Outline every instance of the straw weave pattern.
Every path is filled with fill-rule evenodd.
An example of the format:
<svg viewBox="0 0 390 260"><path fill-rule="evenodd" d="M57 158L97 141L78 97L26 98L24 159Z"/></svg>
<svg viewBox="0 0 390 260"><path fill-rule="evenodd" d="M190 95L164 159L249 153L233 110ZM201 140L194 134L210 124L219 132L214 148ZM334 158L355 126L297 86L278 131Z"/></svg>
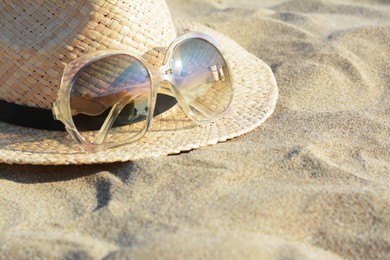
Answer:
<svg viewBox="0 0 390 260"><path fill-rule="evenodd" d="M61 1L57 0L7 0L0 3L0 76L1 80L0 99L13 103L35 107L49 109L57 94L65 65L78 57L91 52L106 49L116 49L129 50L141 55L153 65L161 63L165 54L160 52L157 47L166 47L177 36L165 1L161 0L144 0L140 1L126 0L80 0Z"/></svg>

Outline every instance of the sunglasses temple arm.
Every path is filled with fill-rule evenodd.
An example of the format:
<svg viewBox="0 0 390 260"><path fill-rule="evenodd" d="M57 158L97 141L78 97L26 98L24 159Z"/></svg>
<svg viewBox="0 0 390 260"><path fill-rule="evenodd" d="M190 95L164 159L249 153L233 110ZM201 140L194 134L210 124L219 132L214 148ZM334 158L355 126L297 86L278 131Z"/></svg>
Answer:
<svg viewBox="0 0 390 260"><path fill-rule="evenodd" d="M93 141L94 144L102 144L107 136L108 133L118 116L126 105L132 100L138 96L138 95L128 98L124 98L122 99L114 105L101 128Z"/></svg>

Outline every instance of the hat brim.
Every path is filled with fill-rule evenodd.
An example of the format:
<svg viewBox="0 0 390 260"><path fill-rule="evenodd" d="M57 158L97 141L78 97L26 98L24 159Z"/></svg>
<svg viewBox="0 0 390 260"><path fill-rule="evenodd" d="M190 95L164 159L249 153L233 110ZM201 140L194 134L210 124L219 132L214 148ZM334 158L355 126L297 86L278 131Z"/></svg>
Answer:
<svg viewBox="0 0 390 260"><path fill-rule="evenodd" d="M219 44L223 51L230 66L235 88L234 98L228 116L210 124L200 126L193 123L177 106L153 119L151 128L146 135L140 140L131 144L114 149L96 153L88 153L81 151L77 144L73 141L67 132L40 130L18 126L0 122L0 163L21 164L56 165L104 163L135 160L144 158L178 153L228 140L251 131L265 121L272 113L275 107L278 96L278 89L276 81L270 67L262 61L249 53L243 48L231 39L206 26L188 21L180 21L180 28L192 31L200 31L211 35Z"/></svg>

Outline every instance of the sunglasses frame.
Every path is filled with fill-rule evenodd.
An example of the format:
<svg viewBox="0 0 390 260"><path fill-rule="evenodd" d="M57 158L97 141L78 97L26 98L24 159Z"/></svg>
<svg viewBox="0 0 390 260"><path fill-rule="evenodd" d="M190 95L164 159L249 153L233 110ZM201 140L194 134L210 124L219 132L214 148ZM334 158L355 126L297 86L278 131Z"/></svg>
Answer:
<svg viewBox="0 0 390 260"><path fill-rule="evenodd" d="M163 63L157 69L152 67L144 58L130 51L124 50L104 50L84 55L67 64L64 70L57 98L52 105L52 111L55 119L61 121L72 137L82 149L87 152L97 152L129 144L138 140L145 136L151 125L155 108L158 93L168 95L176 98L180 107L191 120L200 125L209 123L225 116L229 112L234 94L234 82L230 67L225 57L224 53L212 37L206 34L199 32L187 32L174 40L167 49ZM125 142L121 143L102 143L111 127L102 133L100 131L94 141L90 142L83 137L77 129L73 120L70 105L70 97L72 88L80 70L86 66L98 60L103 59L113 55L129 55L140 61L147 71L149 75L151 91L148 101L148 110L145 127L142 131ZM198 118L191 110L184 98L173 82L172 75L168 72L172 71L170 61L177 47L183 42L192 39L200 39L205 41L212 45L221 54L229 74L231 91L231 96L226 109L216 116L205 119ZM95 141L96 139L101 141Z"/></svg>

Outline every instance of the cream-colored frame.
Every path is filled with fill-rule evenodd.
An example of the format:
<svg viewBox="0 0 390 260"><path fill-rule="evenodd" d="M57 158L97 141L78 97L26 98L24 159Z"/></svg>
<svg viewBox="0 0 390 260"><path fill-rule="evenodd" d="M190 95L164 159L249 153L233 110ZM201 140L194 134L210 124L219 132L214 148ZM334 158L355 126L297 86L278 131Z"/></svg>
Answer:
<svg viewBox="0 0 390 260"><path fill-rule="evenodd" d="M84 55L69 63L65 68L57 98L52 107L54 118L61 121L74 140L78 143L83 150L89 152L95 152L120 146L125 145L140 139L146 134L151 125L158 93L172 96L176 98L180 107L190 119L199 124L209 123L226 115L232 101L234 91L232 75L230 67L225 58L224 59L229 75L231 90L231 95L229 103L226 110L214 117L203 119L197 117L191 110L178 89L174 85L170 72L171 68L170 60L177 46L184 41L191 39L201 39L211 44L221 53L222 57L225 57L223 52L213 38L206 34L199 32L187 32L174 40L167 49L166 55L163 64L157 69L152 68L142 57L132 52L123 50L104 50ZM72 118L70 103L70 97L72 86L79 71L87 65L91 63L109 56L119 54L130 55L142 62L150 75L151 89L149 101L149 107L145 127L141 132L124 143L105 143L103 142L110 128L110 127L100 131L92 143L88 141L78 131ZM109 125L116 119L112 117L107 119L104 125Z"/></svg>

